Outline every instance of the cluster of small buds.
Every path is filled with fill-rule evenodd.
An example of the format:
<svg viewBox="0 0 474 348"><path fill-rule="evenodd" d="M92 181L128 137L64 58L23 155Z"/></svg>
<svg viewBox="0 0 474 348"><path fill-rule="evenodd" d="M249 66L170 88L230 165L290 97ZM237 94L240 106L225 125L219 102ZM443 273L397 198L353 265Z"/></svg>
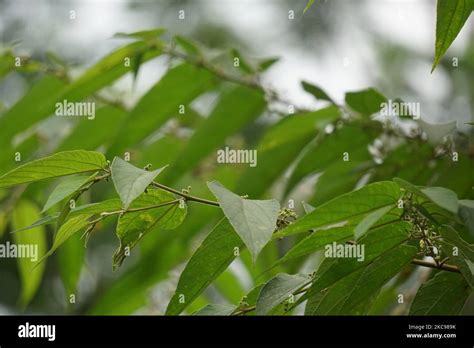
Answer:
<svg viewBox="0 0 474 348"><path fill-rule="evenodd" d="M283 208L279 213L277 221L277 230L281 229L289 225L294 222L297 218L297 215L293 209L287 208Z"/></svg>

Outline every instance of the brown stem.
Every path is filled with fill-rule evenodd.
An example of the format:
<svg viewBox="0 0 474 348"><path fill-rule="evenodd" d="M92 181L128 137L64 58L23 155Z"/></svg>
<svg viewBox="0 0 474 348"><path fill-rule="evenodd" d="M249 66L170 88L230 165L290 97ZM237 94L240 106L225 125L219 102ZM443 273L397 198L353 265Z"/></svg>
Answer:
<svg viewBox="0 0 474 348"><path fill-rule="evenodd" d="M440 264L438 265L432 262L423 260L415 259L411 261L411 263L416 265L421 266L448 271L450 272L461 273L459 268L457 266L444 264Z"/></svg>

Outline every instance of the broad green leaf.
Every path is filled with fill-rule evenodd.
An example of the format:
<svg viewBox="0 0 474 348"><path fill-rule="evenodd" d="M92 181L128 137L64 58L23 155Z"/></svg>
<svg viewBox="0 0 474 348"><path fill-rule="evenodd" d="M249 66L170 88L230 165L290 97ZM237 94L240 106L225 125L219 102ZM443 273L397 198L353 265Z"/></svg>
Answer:
<svg viewBox="0 0 474 348"><path fill-rule="evenodd" d="M456 193L448 189L441 187L427 187L417 186L410 183L402 179L398 178L394 178L394 181L397 182L400 187L410 192L417 194L417 195L429 200L440 207L452 213L457 214L458 210L458 199Z"/></svg>
<svg viewBox="0 0 474 348"><path fill-rule="evenodd" d="M382 103L386 102L386 98L376 90L373 88L369 88L361 91L354 92L350 92L346 93L345 97L345 101L347 105L364 116L369 116L378 112L382 109Z"/></svg>
<svg viewBox="0 0 474 348"><path fill-rule="evenodd" d="M464 223L467 227L472 236L474 236L474 200L461 200L457 203L459 203L459 213L458 211L459 216Z"/></svg>
<svg viewBox="0 0 474 348"><path fill-rule="evenodd" d="M254 200L244 199L225 188L217 182L208 182L208 186L210 190L218 200L223 211L226 216L251 253L254 264L258 255L265 245L271 240L273 233L276 228L276 224L280 208L279 202L275 200Z"/></svg>
<svg viewBox="0 0 474 348"><path fill-rule="evenodd" d="M209 116L194 133L175 163L171 166L170 170L164 177L164 182L172 182L177 180L185 173L194 168L202 159L213 151L220 147L224 147L226 138L241 130L246 125L257 118L263 112L265 105L265 100L261 91L242 86L238 86L224 92Z"/></svg>
<svg viewBox="0 0 474 348"><path fill-rule="evenodd" d="M123 208L126 210L135 199L143 193L155 178L165 167L160 168L153 171L149 171L142 169L136 167L118 157L115 157L111 166L111 173L114 186L123 204Z"/></svg>
<svg viewBox="0 0 474 348"><path fill-rule="evenodd" d="M354 231L354 236L356 240L358 240L378 221L391 210L395 207L393 206L386 206L381 208L374 211L363 218L355 228Z"/></svg>
<svg viewBox="0 0 474 348"><path fill-rule="evenodd" d="M127 115L126 112L111 106L104 106L97 110L95 117L93 120L82 118L77 121L77 124L72 131L57 148L57 151L65 151L78 149L78 148L86 150L95 150L100 146L108 143L112 140L113 136L117 131L119 126Z"/></svg>
<svg viewBox="0 0 474 348"><path fill-rule="evenodd" d="M410 315L455 315L459 314L470 294L469 286L461 275L456 273L440 271L431 279L420 287L410 308Z"/></svg>
<svg viewBox="0 0 474 348"><path fill-rule="evenodd" d="M76 233L84 228L89 225L89 220L91 216L89 215L77 215L79 216L72 217L66 221L61 226L55 236L54 240L53 245L50 250L46 253L45 257L49 257L64 243L72 236Z"/></svg>
<svg viewBox="0 0 474 348"><path fill-rule="evenodd" d="M172 117L178 115L180 105L187 105L200 95L210 90L213 86L213 81L214 77L210 72L185 63L177 66L168 71L138 102L125 120L120 125L120 130L116 135L113 142L108 150L108 155L121 155L123 151L140 142L163 125Z"/></svg>
<svg viewBox="0 0 474 348"><path fill-rule="evenodd" d="M331 106L314 112L285 116L285 118L268 129L261 140L256 150L258 160L256 166L248 168L243 174L238 183L237 190L256 197L261 196L282 174L291 164L308 143L329 123L341 116L339 111L336 106Z"/></svg>
<svg viewBox="0 0 474 348"><path fill-rule="evenodd" d="M437 5L436 33L435 54L432 69L432 73L442 57L458 35L462 28L474 9L474 0L438 0Z"/></svg>
<svg viewBox="0 0 474 348"><path fill-rule="evenodd" d="M327 245L333 242L339 243L343 243L353 238L354 234L354 225L351 224L343 226L320 230L313 232L290 249L278 262L283 262L309 254L324 248Z"/></svg>
<svg viewBox="0 0 474 348"><path fill-rule="evenodd" d="M358 190L344 194L320 206L283 230L276 233L276 237L281 237L312 230L313 229L321 229L355 219L363 216L383 207L392 206L397 202L400 196L400 190L397 184L393 182L385 181L370 184Z"/></svg>
<svg viewBox="0 0 474 348"><path fill-rule="evenodd" d="M33 298L40 286L43 276L45 268L45 264L39 264L40 260L46 252L47 244L45 231L42 227L38 227L29 231L18 232L13 235L13 240L17 247L23 246L34 252L29 255L24 255L18 258L18 265L22 286L19 302L22 307L26 307ZM39 218L39 209L32 203L28 201L20 201L14 209L12 213L11 221L13 229L20 229L30 224Z"/></svg>
<svg viewBox="0 0 474 348"><path fill-rule="evenodd" d="M51 193L46 202L42 210L42 213L46 211L50 208L75 192L85 184L94 178L90 176L72 176L74 177L69 177L59 183L54 189Z"/></svg>
<svg viewBox="0 0 474 348"><path fill-rule="evenodd" d="M236 308L236 306L234 305L218 304L208 304L193 315L202 316L228 316L232 314Z"/></svg>
<svg viewBox="0 0 474 348"><path fill-rule="evenodd" d="M127 255L146 234L157 228L163 230L170 230L175 228L180 225L186 216L187 206L176 202L176 197L172 194L162 190L156 190L154 189L142 194L129 206L131 211L124 214L119 218L116 230L116 234L120 241L120 245L114 254L113 259L113 270L116 270L123 262ZM151 207L168 202L175 202L169 205L166 205L145 210L133 211L135 209Z"/></svg>
<svg viewBox="0 0 474 348"><path fill-rule="evenodd" d="M382 226L369 231L366 235L364 235L356 245L342 245L348 247L354 247L358 246L362 252L363 260L359 259L358 255L355 257L328 257L322 262L316 274L312 287L304 298L311 297L330 287L337 282L360 269L379 262L389 253L403 244L409 239L409 232L410 225L405 222L400 222ZM327 248L331 247L330 244Z"/></svg>
<svg viewBox="0 0 474 348"><path fill-rule="evenodd" d="M103 154L97 152L79 150L75 151L70 151L60 152L48 157L33 161L18 167L5 174L0 177L0 188L6 188L14 186L57 177L96 171L103 169L107 165L106 160Z"/></svg>
<svg viewBox="0 0 474 348"><path fill-rule="evenodd" d="M358 279L359 279L365 268L361 268L355 272L341 279L331 286L309 298L305 308L305 315L335 315L348 314L346 313L341 313L341 308L344 304ZM361 307L365 309L367 308L367 301L361 302Z"/></svg>
<svg viewBox="0 0 474 348"><path fill-rule="evenodd" d="M326 94L326 92L319 87L308 82L304 81L301 82L301 83L304 90L314 96L316 99L328 101L333 104L337 104Z"/></svg>
<svg viewBox="0 0 474 348"><path fill-rule="evenodd" d="M385 253L383 257L377 260L366 267L358 280L354 282L347 299L341 309L341 314L344 313L359 314L357 310L360 303L369 298L379 290L386 283L398 273L415 258L418 251L416 247L405 245L401 245Z"/></svg>
<svg viewBox="0 0 474 348"><path fill-rule="evenodd" d="M200 295L231 263L235 259L237 251L244 246L240 238L235 232L231 224L224 218L218 223L205 239L189 260L180 277L176 291L169 304L166 311L166 315L178 315Z"/></svg>
<svg viewBox="0 0 474 348"><path fill-rule="evenodd" d="M270 312L275 307L285 301L290 299L293 294L304 286L311 282L311 277L300 274L290 275L282 273L277 275L265 284L260 292L260 294L256 306L256 315L264 315Z"/></svg>
<svg viewBox="0 0 474 348"><path fill-rule="evenodd" d="M75 217L81 215L90 215L99 214L102 212L108 212L120 210L122 207L121 201L118 199L111 199L100 202L82 205L71 210L69 217ZM39 219L30 225L14 231L11 233L14 233L45 225L56 223L61 213L56 213L54 214L48 215Z"/></svg>

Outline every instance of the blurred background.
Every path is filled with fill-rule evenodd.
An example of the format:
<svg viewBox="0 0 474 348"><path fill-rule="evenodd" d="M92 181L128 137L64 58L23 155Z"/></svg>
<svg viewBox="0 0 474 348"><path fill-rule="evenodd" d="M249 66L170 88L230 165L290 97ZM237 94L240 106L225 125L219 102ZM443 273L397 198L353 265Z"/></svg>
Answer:
<svg viewBox="0 0 474 348"><path fill-rule="evenodd" d="M434 53L436 5L434 0L319 0L303 15L307 0L158 0L154 1L90 0L0 0L0 26L1 48L13 47L17 54L30 56L41 61L46 61L48 52L53 52L70 66L73 74L78 75L104 55L122 45L123 41L112 38L116 32L130 32L158 27L167 28L169 37L181 34L216 50L236 48L245 56L254 58L277 57L281 59L262 75L264 84L275 89L286 99L304 108L313 109L321 103L303 91L300 82L304 80L322 87L336 102L343 102L345 92L375 87L388 98L420 102L422 118L438 122L457 120L459 129L467 129L466 122L471 122L474 108L474 24L472 15L434 74L430 72ZM144 241L141 261L134 263L133 259L117 273L111 274L109 258L116 246L112 234L94 237L78 287L78 303L73 310L64 304L65 294L56 270L50 267L41 291L27 311L32 313L162 314L174 289L183 264L172 260L177 253L189 258L191 249L200 244L193 237L205 228L211 213L205 207L181 228L183 239ZM142 65L135 86L130 74L116 81L109 92L131 107L166 71L168 62L165 56ZM252 285L252 274L236 261L206 295L217 301L224 298L238 300ZM12 261L0 263L0 314L18 313L15 303L20 284ZM8 109L30 88L33 81L31 75L11 74L0 81L0 110ZM46 122L43 126L46 135L59 133L70 124L60 121L53 125ZM149 269L162 268L162 273L150 276ZM451 60L459 58L459 66L453 69ZM188 184L196 179L187 177L182 182ZM193 308L207 303L201 298ZM210 97L208 105L203 108L210 109L214 101ZM185 19L179 19L179 13L185 10Z"/></svg>

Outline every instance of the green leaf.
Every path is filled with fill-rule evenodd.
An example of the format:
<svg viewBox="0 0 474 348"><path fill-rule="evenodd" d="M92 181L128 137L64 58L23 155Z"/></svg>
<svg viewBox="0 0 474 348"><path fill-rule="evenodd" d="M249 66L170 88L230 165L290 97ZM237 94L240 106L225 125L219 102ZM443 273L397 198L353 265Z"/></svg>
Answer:
<svg viewBox="0 0 474 348"><path fill-rule="evenodd" d="M226 138L243 128L247 124L257 118L263 112L265 105L265 100L261 91L242 86L238 86L224 92L209 116L194 133L181 153L166 175L164 181L169 182L175 181L180 178L183 174L195 167L203 158L219 147L224 145Z"/></svg>
<svg viewBox="0 0 474 348"><path fill-rule="evenodd" d="M321 89L321 88L310 83L305 81L302 81L301 83L304 90L309 93L311 94L317 99L328 101L333 104L337 104L333 101L333 99L328 96L325 91Z"/></svg>
<svg viewBox="0 0 474 348"><path fill-rule="evenodd" d="M208 182L208 186L210 190L218 200L222 209L237 233L241 238L251 253L254 264L258 255L265 245L271 240L273 233L276 228L276 224L280 208L279 202L275 200L254 200L244 199L223 187L219 182Z"/></svg>
<svg viewBox="0 0 474 348"><path fill-rule="evenodd" d="M234 305L218 304L208 304L193 315L200 316L228 316L232 314L236 308L236 306Z"/></svg>
<svg viewBox="0 0 474 348"><path fill-rule="evenodd" d="M101 170L107 165L106 160L103 154L97 152L78 150L76 151L70 151L60 152L50 156L27 163L14 169L0 177L0 188L6 188L22 184L63 176L83 173Z"/></svg>
<svg viewBox="0 0 474 348"><path fill-rule="evenodd" d="M180 105L187 105L200 95L213 87L213 81L214 77L210 72L185 63L177 66L168 71L138 102L125 120L121 123L119 132L116 134L113 142L108 150L108 155L121 155L123 151L130 147L139 143L154 131L162 126L172 117L178 115Z"/></svg>
<svg viewBox="0 0 474 348"><path fill-rule="evenodd" d="M354 231L354 236L356 240L358 240L378 221L391 210L395 207L393 206L386 206L381 208L380 208L365 216L359 223L356 227Z"/></svg>
<svg viewBox="0 0 474 348"><path fill-rule="evenodd" d="M102 213L100 212L115 211L120 210L122 206L120 199L111 199L100 202L82 205L71 210L69 217L75 217L81 215L92 215ZM39 219L30 225L14 231L11 233L14 233L22 231L41 226L56 223L61 213L56 213L54 214L48 215Z"/></svg>
<svg viewBox="0 0 474 348"><path fill-rule="evenodd" d="M461 275L456 273L440 271L431 279L420 287L410 308L410 315L456 315L460 313L464 305L470 294L469 286Z"/></svg>
<svg viewBox="0 0 474 348"><path fill-rule="evenodd" d="M120 32L115 34L113 37L116 38L137 39L148 41L153 40L155 40L161 37L164 32L165 34L166 30L167 29L161 28L155 28L157 29L153 29L140 31L129 33Z"/></svg>
<svg viewBox="0 0 474 348"><path fill-rule="evenodd" d="M117 225L116 234L120 241L120 245L114 254L113 259L113 270L116 270L123 262L127 254L127 250L129 253L145 235L157 228L164 230L170 230L175 228L183 222L187 212L187 206L179 203L174 195L162 190L150 190L140 195L130 206L130 212L127 212L120 217ZM138 209L159 206L151 209L132 211ZM172 204L160 206L165 203L170 203Z"/></svg>
<svg viewBox="0 0 474 348"><path fill-rule="evenodd" d="M95 175L91 176L78 176L68 177L54 188L47 200L41 212L43 213L53 206L61 201L75 192L85 184L91 180Z"/></svg>
<svg viewBox="0 0 474 348"><path fill-rule="evenodd" d="M336 106L331 106L314 112L285 116L285 118L268 129L261 140L257 148L258 162L256 166L248 168L242 175L238 183L237 189L242 192L258 197L262 195L282 174L294 161L309 142L329 123L337 119L341 114Z"/></svg>
<svg viewBox="0 0 474 348"><path fill-rule="evenodd" d="M294 294L298 290L307 284L311 282L311 277L300 274L291 275L280 273L273 278L264 285L260 293L256 306L256 315L264 315L269 313L272 309L286 300L290 299L290 296Z"/></svg>
<svg viewBox="0 0 474 348"><path fill-rule="evenodd" d="M18 258L18 266L22 284L22 290L20 296L19 302L22 307L26 307L33 298L40 286L43 276L45 268L45 264L39 264L41 259L46 252L47 244L45 231L42 227L38 227L27 232L21 232L13 234L13 240L17 247L25 246L31 250L31 248L36 249L37 254L33 253L32 257L24 257ZM39 209L32 203L28 201L20 201L13 210L11 220L13 229L20 229L30 224L39 218Z"/></svg>
<svg viewBox="0 0 474 348"><path fill-rule="evenodd" d="M458 210L458 199L456 193L448 189L441 187L427 187L417 186L410 183L402 179L398 178L393 179L400 187L421 197L429 200L438 206L452 213L457 214Z"/></svg>
<svg viewBox="0 0 474 348"><path fill-rule="evenodd" d="M89 215L77 215L79 216L72 217L63 223L56 234L55 237L52 248L48 251L44 257L49 257L64 243L72 236L76 233L84 228L89 225L89 220L91 216Z"/></svg>
<svg viewBox="0 0 474 348"><path fill-rule="evenodd" d="M397 254L401 254L408 249L403 245L408 239L409 224L403 221L375 228L362 237L357 244L363 249L363 261L355 257L327 257L320 266L317 272L311 288L305 295L303 299L314 296L321 296L317 294L325 291L342 279L363 268L371 266L367 269L377 269L377 264L390 262L391 257ZM373 284L383 284L390 275L385 275L381 271L380 277ZM305 309L309 314L313 310L310 306ZM416 253L416 248L410 249L410 252ZM386 258L385 255L392 256Z"/></svg>
<svg viewBox="0 0 474 348"><path fill-rule="evenodd" d="M353 238L354 234L354 225L345 225L347 226L336 227L324 230L320 230L313 232L294 246L286 253L284 257L279 260L279 262L283 262L309 254L317 251L323 248L327 245L333 242L339 243L343 243Z"/></svg>
<svg viewBox="0 0 474 348"><path fill-rule="evenodd" d="M354 110L365 116L369 116L380 111L382 108L382 103L386 102L386 98L376 90L372 88L368 88L368 89L360 91L354 92L350 92L346 93L345 98L345 103L349 106Z"/></svg>
<svg viewBox="0 0 474 348"><path fill-rule="evenodd" d="M438 0L437 5L436 33L435 54L432 69L432 73L442 57L458 35L462 28L474 9L474 0Z"/></svg>
<svg viewBox="0 0 474 348"><path fill-rule="evenodd" d="M115 157L111 166L111 173L114 186L123 204L123 208L126 210L135 199L143 193L155 178L166 166L153 171L149 171L138 168L125 161L118 157Z"/></svg>
<svg viewBox="0 0 474 348"><path fill-rule="evenodd" d="M236 257L235 250L240 250L243 246L241 239L235 232L228 220L224 218L217 224L205 239L189 260L185 268L181 274L176 291L169 304L166 311L166 315L178 315L200 295L222 272L224 272Z"/></svg>
<svg viewBox="0 0 474 348"><path fill-rule="evenodd" d="M391 250L390 250L384 254L383 258L381 258L367 266L361 274L359 279L353 283L347 299L341 309L341 314L344 313L358 314L357 309L360 303L377 293L382 287L386 283L398 273L415 258L418 251L416 247L405 245L401 245Z"/></svg>
<svg viewBox="0 0 474 348"><path fill-rule="evenodd" d="M343 223L363 216L383 207L392 206L397 202L400 196L400 190L397 184L393 182L385 181L370 184L358 190L344 194L318 207L314 210L286 228L276 233L276 237L281 237L312 230L313 229L323 229L333 225Z"/></svg>

